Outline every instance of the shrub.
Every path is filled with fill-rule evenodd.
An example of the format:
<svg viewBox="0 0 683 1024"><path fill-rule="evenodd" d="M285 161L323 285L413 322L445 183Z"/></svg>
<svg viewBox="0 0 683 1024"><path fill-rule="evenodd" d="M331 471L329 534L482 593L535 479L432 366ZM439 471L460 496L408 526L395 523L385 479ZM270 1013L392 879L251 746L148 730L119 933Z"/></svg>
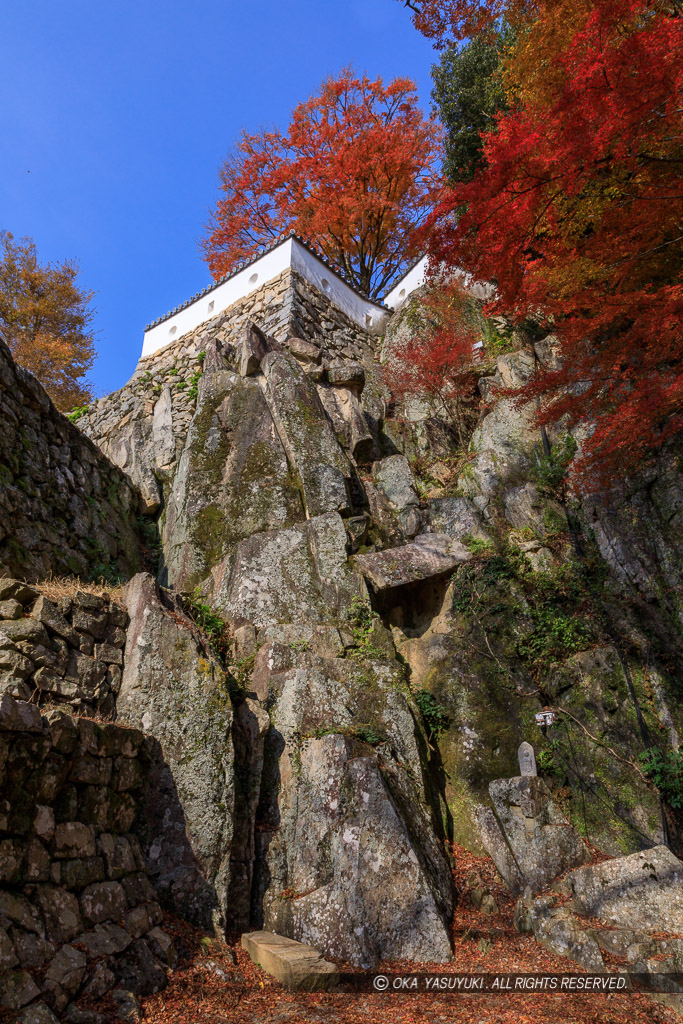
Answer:
<svg viewBox="0 0 683 1024"><path fill-rule="evenodd" d="M683 754L680 749L663 752L655 747L640 753L639 759L643 766L645 775L652 781L665 801L672 809L679 810L683 808Z"/></svg>
<svg viewBox="0 0 683 1024"><path fill-rule="evenodd" d="M449 717L445 708L438 701L430 691L422 689L416 692L414 696L415 702L423 718L427 729L428 735L435 737L445 731L449 723Z"/></svg>

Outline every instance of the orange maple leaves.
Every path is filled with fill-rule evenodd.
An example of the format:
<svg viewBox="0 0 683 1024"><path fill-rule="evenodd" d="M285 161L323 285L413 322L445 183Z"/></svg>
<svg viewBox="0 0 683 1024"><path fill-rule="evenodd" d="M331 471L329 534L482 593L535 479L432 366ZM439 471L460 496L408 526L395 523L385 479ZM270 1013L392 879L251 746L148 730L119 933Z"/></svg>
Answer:
<svg viewBox="0 0 683 1024"><path fill-rule="evenodd" d="M415 231L443 195L443 183L438 170L441 153L441 133L434 119L424 117L418 107L414 83L407 79L396 79L384 87L381 79L358 78L347 68L336 78L327 79L317 94L295 108L286 133L272 130L244 134L220 171L220 193L202 249L214 278L230 270L238 261L253 257L263 245L269 244L283 232L292 229L310 239L350 281L373 297L383 293L391 279L404 268L411 252Z"/></svg>
<svg viewBox="0 0 683 1024"><path fill-rule="evenodd" d="M14 240L10 232L1 232L0 237L0 335L7 344L15 360L34 374L41 382L59 409L66 410L92 400L92 391L85 377L95 358L92 322L95 313L90 306L94 293L79 286L77 282L78 266L68 261L56 266L40 265L33 239Z"/></svg>

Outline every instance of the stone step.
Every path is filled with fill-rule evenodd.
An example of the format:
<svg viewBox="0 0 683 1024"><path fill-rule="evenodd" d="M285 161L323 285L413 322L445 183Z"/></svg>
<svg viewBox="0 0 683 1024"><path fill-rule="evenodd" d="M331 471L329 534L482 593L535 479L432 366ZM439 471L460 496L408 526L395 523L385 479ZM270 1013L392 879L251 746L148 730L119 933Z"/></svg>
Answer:
<svg viewBox="0 0 683 1024"><path fill-rule="evenodd" d="M336 986L339 982L338 968L333 964L324 960L319 951L311 946L268 931L257 931L241 935L241 944L253 961L282 984L294 989L309 991L327 990Z"/></svg>

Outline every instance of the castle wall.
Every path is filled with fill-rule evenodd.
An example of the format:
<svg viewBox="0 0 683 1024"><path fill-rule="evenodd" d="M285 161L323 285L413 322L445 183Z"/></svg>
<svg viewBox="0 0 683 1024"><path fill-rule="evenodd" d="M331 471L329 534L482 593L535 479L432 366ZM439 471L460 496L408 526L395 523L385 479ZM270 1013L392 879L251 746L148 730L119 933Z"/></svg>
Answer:
<svg viewBox="0 0 683 1024"><path fill-rule="evenodd" d="M205 325L217 315L248 299L288 272L297 274L328 298L350 321L364 329L380 330L389 316L381 304L367 298L348 284L333 270L302 240L290 235L244 267L203 291L170 313L160 318L146 328L141 359L149 357L183 336L195 331Z"/></svg>
<svg viewBox="0 0 683 1024"><path fill-rule="evenodd" d="M129 479L84 434L55 408L42 386L32 375L15 364L7 347L0 339L0 576L7 574L27 579L38 579L51 575L94 574L106 567L130 576L139 568L141 546L136 520L139 498Z"/></svg>
<svg viewBox="0 0 683 1024"><path fill-rule="evenodd" d="M99 446L106 456L126 473L141 492L145 510L153 513L162 505L164 486L172 480L195 408L198 382L202 372L202 355L209 341L215 339L228 346L236 344L241 327L250 321L287 347L289 337L315 341L322 349L323 366L339 361L355 360L371 367L375 348L375 339L297 272L288 267L274 280L255 290L227 310L139 362L131 379L122 389L96 401L78 421L79 428Z"/></svg>
<svg viewBox="0 0 683 1024"><path fill-rule="evenodd" d="M65 588L46 585L51 598L21 581L4 578L0 580L0 692L39 705L58 704L71 713L96 714L103 718L112 718L115 710L115 698L120 688L128 617L126 610L109 597L73 588L67 597Z"/></svg>
<svg viewBox="0 0 683 1024"><path fill-rule="evenodd" d="M173 961L172 940L158 927L163 917L133 828L139 809L139 795L145 770L141 731L71 717L55 708L43 714L34 705L16 700L6 694L0 698L0 1008L36 1014L22 1019L55 1021L46 1007L60 1015L77 995L99 998L116 985L146 996L164 987L166 980L164 961Z"/></svg>

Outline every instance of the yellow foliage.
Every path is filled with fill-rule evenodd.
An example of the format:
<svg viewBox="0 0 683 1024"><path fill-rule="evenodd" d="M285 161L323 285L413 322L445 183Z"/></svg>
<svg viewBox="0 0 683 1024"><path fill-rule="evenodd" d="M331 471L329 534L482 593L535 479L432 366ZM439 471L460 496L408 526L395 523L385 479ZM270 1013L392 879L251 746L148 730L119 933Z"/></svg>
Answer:
<svg viewBox="0 0 683 1024"><path fill-rule="evenodd" d="M0 232L0 335L8 346L15 360L38 378L58 408L66 410L93 400L93 391L85 376L95 358L93 333L91 327L94 311L89 305L95 293L77 285L78 266L68 260L57 266L39 264L35 244L31 238L15 240L10 232Z"/></svg>

